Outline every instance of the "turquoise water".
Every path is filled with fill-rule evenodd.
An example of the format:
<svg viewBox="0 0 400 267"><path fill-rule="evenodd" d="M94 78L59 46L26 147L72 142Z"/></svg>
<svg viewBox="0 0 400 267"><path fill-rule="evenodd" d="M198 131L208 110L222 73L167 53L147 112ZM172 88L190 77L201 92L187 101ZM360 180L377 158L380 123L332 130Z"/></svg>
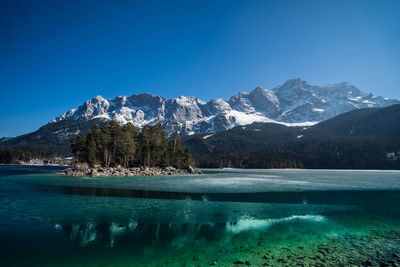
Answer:
<svg viewBox="0 0 400 267"><path fill-rule="evenodd" d="M54 175L58 168L40 167L0 166L0 250L1 266L225 266L250 264L254 266L375 266L385 263L394 266L399 263L400 247L400 172L392 171L271 170L212 170L203 175L170 177L73 178Z"/></svg>

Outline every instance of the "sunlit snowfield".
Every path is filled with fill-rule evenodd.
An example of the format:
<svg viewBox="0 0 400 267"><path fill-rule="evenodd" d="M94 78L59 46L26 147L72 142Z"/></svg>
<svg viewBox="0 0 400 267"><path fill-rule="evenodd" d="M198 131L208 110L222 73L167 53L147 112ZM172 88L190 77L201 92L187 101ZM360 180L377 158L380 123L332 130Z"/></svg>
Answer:
<svg viewBox="0 0 400 267"><path fill-rule="evenodd" d="M273 170L214 170L200 176L113 178L71 178L48 174L57 168L0 166L0 252L1 266L195 266L231 266L243 264L278 266L320 266L379 265L383 262L391 264L399 262L400 246L400 172L388 171Z"/></svg>

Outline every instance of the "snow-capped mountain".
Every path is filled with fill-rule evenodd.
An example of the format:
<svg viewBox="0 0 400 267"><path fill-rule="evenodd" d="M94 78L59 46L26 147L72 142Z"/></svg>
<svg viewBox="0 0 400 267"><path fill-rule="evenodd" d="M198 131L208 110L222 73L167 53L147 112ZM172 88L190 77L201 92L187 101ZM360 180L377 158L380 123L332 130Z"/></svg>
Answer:
<svg viewBox="0 0 400 267"><path fill-rule="evenodd" d="M167 99L157 95L143 94L128 96L119 96L113 99L106 99L101 96L97 96L75 109L72 109L51 121L53 123L68 120L89 120L98 119L109 120L113 119L122 124L130 122L139 127L149 124L161 123L166 131L170 133L176 130L184 134L207 133L229 129L235 126L250 124L254 122L272 122L290 125L311 125L351 110L369 107L381 107L399 104L399 100L367 94L349 83L341 83L323 86L316 86L300 79L292 79L279 86L270 90L262 87L258 87L249 93L242 92L232 97L228 100L216 99L206 102L194 97L181 96L177 98Z"/></svg>

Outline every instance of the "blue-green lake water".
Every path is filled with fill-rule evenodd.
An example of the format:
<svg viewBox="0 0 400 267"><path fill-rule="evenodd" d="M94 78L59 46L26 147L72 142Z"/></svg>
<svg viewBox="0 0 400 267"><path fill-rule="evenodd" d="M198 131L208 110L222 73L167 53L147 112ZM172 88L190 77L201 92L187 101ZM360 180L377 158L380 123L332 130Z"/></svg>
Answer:
<svg viewBox="0 0 400 267"><path fill-rule="evenodd" d="M268 266L379 266L383 263L393 266L400 263L400 172L392 171L279 170L208 170L205 174L193 176L82 178L58 176L54 173L60 169L53 167L0 166L0 266L233 266L237 265Z"/></svg>

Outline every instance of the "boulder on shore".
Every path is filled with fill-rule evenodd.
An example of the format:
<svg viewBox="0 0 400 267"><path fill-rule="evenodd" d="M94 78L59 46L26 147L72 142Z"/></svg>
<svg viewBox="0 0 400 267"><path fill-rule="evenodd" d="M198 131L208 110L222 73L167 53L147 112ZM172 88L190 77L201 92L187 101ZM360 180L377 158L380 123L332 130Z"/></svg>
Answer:
<svg viewBox="0 0 400 267"><path fill-rule="evenodd" d="M178 169L171 166L166 167L162 168L156 167L143 167L123 168L119 166L115 168L107 168L103 167L97 168L88 168L84 170L80 169L70 168L65 169L57 174L71 176L130 176L150 176L173 175L201 174L203 173L199 170L190 166L185 169Z"/></svg>

